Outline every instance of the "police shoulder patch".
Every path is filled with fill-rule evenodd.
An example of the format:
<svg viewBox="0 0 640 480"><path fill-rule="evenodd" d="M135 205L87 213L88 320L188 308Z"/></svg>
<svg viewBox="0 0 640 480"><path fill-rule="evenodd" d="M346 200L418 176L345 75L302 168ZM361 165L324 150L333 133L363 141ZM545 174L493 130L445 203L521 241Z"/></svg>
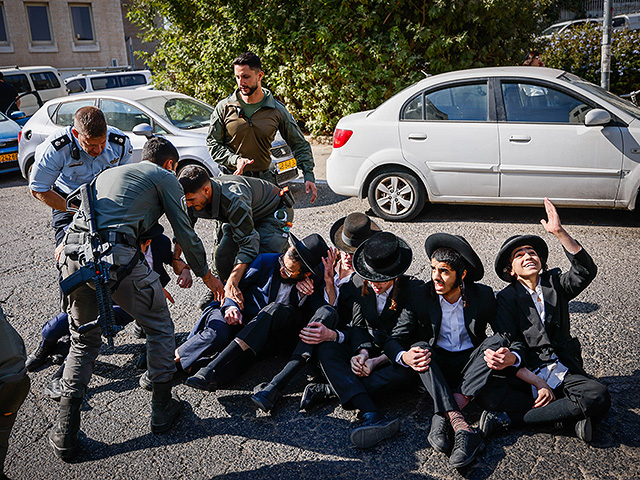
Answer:
<svg viewBox="0 0 640 480"><path fill-rule="evenodd" d="M55 150L58 151L64 147L64 146L68 145L72 142L71 141L70 137L66 134L63 135L53 140L52 141L51 143Z"/></svg>
<svg viewBox="0 0 640 480"><path fill-rule="evenodd" d="M109 134L109 141L110 143L114 143L119 145L124 146L127 137L124 135L117 134L113 132Z"/></svg>
<svg viewBox="0 0 640 480"><path fill-rule="evenodd" d="M187 202L186 201L186 197L183 195L180 200L182 208L186 213L188 210Z"/></svg>

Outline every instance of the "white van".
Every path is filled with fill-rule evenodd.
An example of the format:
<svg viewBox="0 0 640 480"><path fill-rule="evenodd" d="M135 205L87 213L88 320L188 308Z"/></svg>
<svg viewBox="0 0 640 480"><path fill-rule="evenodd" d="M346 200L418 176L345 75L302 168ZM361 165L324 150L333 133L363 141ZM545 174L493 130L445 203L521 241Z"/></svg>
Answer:
<svg viewBox="0 0 640 480"><path fill-rule="evenodd" d="M20 67L16 66L14 67L0 67L0 71L4 74L4 81L14 86L20 94L31 91L37 91L43 103L51 99L68 95L61 75L57 69L49 66L34 66ZM22 111L28 116L33 115L39 108L38 101L34 95L26 95L20 98L20 111Z"/></svg>
<svg viewBox="0 0 640 480"><path fill-rule="evenodd" d="M151 84L151 72L148 70L141 70L137 71L129 71L109 73L99 73L83 74L67 78L65 80L66 87L70 94L90 92L112 89L133 89L145 86Z"/></svg>

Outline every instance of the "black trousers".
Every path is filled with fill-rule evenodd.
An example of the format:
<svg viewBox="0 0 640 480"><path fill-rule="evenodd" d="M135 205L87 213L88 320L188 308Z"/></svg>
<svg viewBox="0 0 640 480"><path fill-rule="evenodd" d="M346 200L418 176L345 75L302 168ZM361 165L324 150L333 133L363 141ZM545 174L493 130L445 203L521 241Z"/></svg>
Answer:
<svg viewBox="0 0 640 480"><path fill-rule="evenodd" d="M5 459L7 454L10 434L16 419L17 412L28 394L30 386L30 381L29 377L25 375L21 380L14 382L9 382L0 384L0 477L4 470Z"/></svg>
<svg viewBox="0 0 640 480"><path fill-rule="evenodd" d="M275 353L294 350L294 355L306 356L311 354L316 346L307 344L301 341L298 334L309 322L321 322L330 328L337 323L337 314L333 307L327 306L320 307L310 319L299 308L277 303L271 303L262 309L256 317L252 320L238 333L237 337L245 342L256 355Z"/></svg>
<svg viewBox="0 0 640 480"><path fill-rule="evenodd" d="M355 396L362 393L370 395L408 386L416 381L416 373L410 368L401 366L395 363L395 359L391 359L392 362L376 369L368 377L358 377L351 369L350 360L354 353L350 344L341 344L333 342L325 342L319 345L318 354L322 369L330 384L338 396L344 409L353 409L350 400Z"/></svg>
<svg viewBox="0 0 640 480"><path fill-rule="evenodd" d="M427 371L420 373L420 378L433 400L434 404L434 413L441 414L447 411L459 410L453 393L460 393L469 397L478 397L480 393L488 383L493 372L486 364L484 357L484 351L488 348L495 350L503 346L507 346L507 342L499 335L495 335L486 339L476 348L453 353L437 347L431 347L425 342L419 342L413 345L418 346L431 351L431 360Z"/></svg>
<svg viewBox="0 0 640 480"><path fill-rule="evenodd" d="M580 420L587 416L601 419L609 410L611 402L607 387L595 380L579 374L567 373L563 383L553 390L556 399L565 398L569 400L569 409L574 420ZM486 409L506 412L514 419L522 418L525 413L533 408L534 399L531 386L518 378L502 375L494 375L483 395ZM549 424L553 424L557 419L549 418Z"/></svg>

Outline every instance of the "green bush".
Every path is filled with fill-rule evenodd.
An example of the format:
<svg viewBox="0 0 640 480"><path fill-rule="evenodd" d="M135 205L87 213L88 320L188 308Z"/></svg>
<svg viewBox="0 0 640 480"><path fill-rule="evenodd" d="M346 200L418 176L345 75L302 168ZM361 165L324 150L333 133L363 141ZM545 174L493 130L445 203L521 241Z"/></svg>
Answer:
<svg viewBox="0 0 640 480"><path fill-rule="evenodd" d="M532 32L536 29L542 6L550 4L552 0L398 0L391 2L384 0L320 0L301 2L230 0L132 0L128 18L142 27L147 41L159 41L155 53L142 57L154 71L154 81L159 87L180 91L215 104L235 88L230 63L240 53L251 49L262 58L266 76L263 84L282 100L307 131L316 134L330 134L339 118L350 113L376 107L395 93L423 77L422 71L434 74L457 69L515 63L529 46Z"/></svg>
<svg viewBox="0 0 640 480"><path fill-rule="evenodd" d="M542 41L540 50L542 58L546 66L566 70L591 82L600 85L601 75L601 56L602 26L585 25L552 36L550 40ZM612 33L611 48L612 57L611 62L610 87L611 92L619 95L640 89L640 31L615 31Z"/></svg>

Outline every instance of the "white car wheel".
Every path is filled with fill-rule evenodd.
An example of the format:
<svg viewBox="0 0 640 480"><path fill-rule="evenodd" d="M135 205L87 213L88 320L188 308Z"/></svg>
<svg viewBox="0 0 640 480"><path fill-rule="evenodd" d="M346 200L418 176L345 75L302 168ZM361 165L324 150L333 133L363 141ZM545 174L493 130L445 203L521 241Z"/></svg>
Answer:
<svg viewBox="0 0 640 480"><path fill-rule="evenodd" d="M393 221L406 221L416 216L423 208L425 201L425 191L420 181L411 174L406 172L398 171L388 171L380 174L374 178L369 187L368 194L369 203L376 214L383 219Z"/></svg>

